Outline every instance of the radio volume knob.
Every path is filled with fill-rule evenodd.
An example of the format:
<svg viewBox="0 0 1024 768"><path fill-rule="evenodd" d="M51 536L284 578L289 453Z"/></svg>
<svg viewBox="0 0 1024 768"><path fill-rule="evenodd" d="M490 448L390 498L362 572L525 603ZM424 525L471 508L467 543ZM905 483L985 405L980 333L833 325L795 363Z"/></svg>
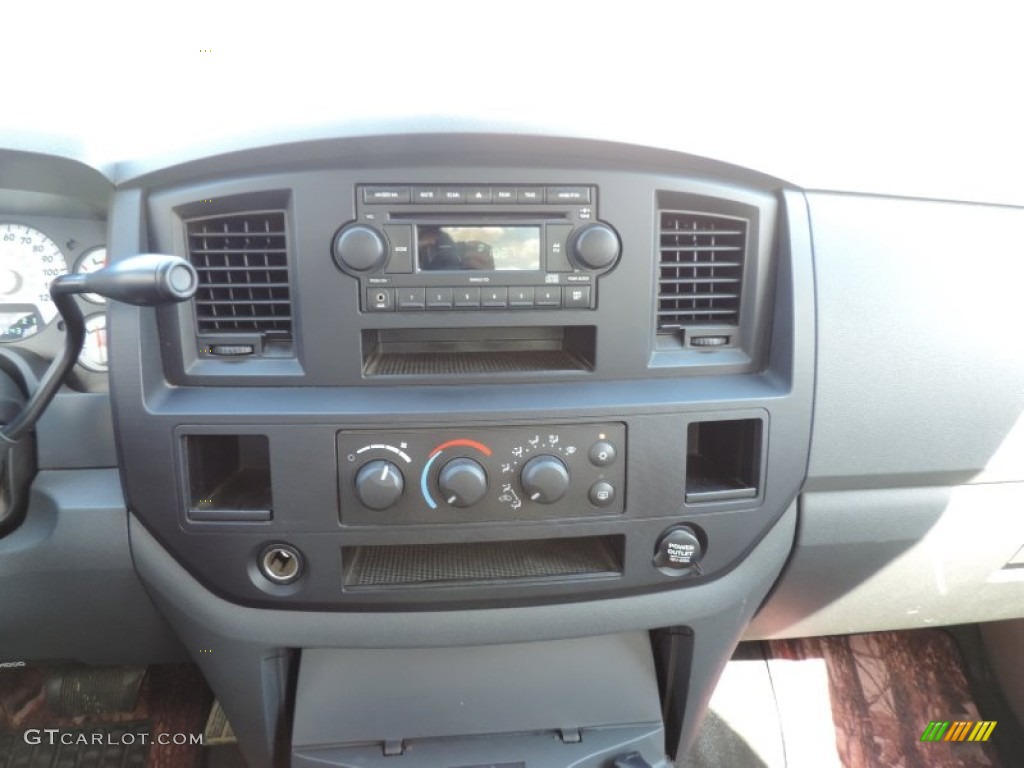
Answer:
<svg viewBox="0 0 1024 768"><path fill-rule="evenodd" d="M355 479L356 495L364 506L378 511L387 509L395 505L401 498L404 488L404 478L400 469L394 463L384 460L375 460L367 463L358 472Z"/></svg>
<svg viewBox="0 0 1024 768"><path fill-rule="evenodd" d="M485 470L477 461L467 458L456 458L444 465L438 476L438 486L446 502L452 506L462 508L473 506L482 500L486 494L488 486L487 476Z"/></svg>
<svg viewBox="0 0 1024 768"><path fill-rule="evenodd" d="M568 470L564 463L557 457L545 454L537 456L531 459L524 465L520 476L521 486L530 500L542 504L549 504L554 503L561 499L568 490L570 478Z"/></svg>
<svg viewBox="0 0 1024 768"><path fill-rule="evenodd" d="M343 270L350 273L366 273L380 268L386 262L388 254L387 246L382 234L372 227L360 224L349 224L341 228L334 238L333 247L334 258L338 266Z"/></svg>
<svg viewBox="0 0 1024 768"><path fill-rule="evenodd" d="M621 250L621 244L618 236L614 229L604 223L594 223L577 230L570 240L568 248L570 257L575 266L585 269L602 270L609 268L615 264L619 257Z"/></svg>

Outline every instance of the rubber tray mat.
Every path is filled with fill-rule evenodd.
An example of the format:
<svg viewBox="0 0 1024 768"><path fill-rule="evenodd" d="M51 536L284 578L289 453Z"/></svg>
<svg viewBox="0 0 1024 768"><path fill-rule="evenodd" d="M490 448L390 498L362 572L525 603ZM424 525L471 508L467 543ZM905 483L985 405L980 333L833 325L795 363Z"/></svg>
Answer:
<svg viewBox="0 0 1024 768"><path fill-rule="evenodd" d="M146 766L149 750L148 735L152 730L148 722L120 726L64 730L51 741L47 733L30 733L33 741L41 741L37 744L27 742L24 733L0 733L0 768L142 768Z"/></svg>
<svg viewBox="0 0 1024 768"><path fill-rule="evenodd" d="M34 768L38 766L104 768L108 765L144 765L148 768L193 768L201 763L203 749L199 744L174 742L173 734L202 734L213 698L200 672L195 666L186 664L151 665L143 678L136 708L131 711L98 715L60 716L49 708L46 693L46 679L50 670L41 666L0 670L0 739L13 735L24 746L24 732L54 728L63 733L150 733L148 751L144 751L140 762L119 763L102 761L93 750L69 755L68 759L50 763L25 756L19 746L16 753L18 760L12 762L7 759L11 746L0 752L0 767ZM156 741L161 734L168 734L167 743Z"/></svg>

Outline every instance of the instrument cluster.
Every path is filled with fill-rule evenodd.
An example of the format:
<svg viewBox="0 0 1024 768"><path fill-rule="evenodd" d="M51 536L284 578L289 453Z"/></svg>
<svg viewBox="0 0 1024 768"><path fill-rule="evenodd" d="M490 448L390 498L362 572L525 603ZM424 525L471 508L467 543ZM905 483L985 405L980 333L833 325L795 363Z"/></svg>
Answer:
<svg viewBox="0 0 1024 768"><path fill-rule="evenodd" d="M59 342L56 335L61 331L57 310L49 295L50 284L56 278L71 271L78 273L94 272L106 265L105 224L97 220L30 216L7 217L0 213L0 345L24 345L45 357L53 356ZM106 310L104 298L88 294L81 297L80 304L86 321L87 337L78 363L82 370L93 373L105 373L107 368Z"/></svg>

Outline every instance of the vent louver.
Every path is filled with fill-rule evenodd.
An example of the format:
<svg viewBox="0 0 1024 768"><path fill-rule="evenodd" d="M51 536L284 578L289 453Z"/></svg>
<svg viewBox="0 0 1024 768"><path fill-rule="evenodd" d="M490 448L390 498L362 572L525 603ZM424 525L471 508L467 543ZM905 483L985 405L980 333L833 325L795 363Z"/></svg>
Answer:
<svg viewBox="0 0 1024 768"><path fill-rule="evenodd" d="M188 258L199 273L199 287L194 301L197 329L200 334L257 333L273 339L290 339L292 335L292 318L285 215L283 211L259 211L208 217L186 221Z"/></svg>
<svg viewBox="0 0 1024 768"><path fill-rule="evenodd" d="M738 325L748 222L743 219L706 214L664 210L659 213L659 252L658 333L673 333L687 327L715 325Z"/></svg>

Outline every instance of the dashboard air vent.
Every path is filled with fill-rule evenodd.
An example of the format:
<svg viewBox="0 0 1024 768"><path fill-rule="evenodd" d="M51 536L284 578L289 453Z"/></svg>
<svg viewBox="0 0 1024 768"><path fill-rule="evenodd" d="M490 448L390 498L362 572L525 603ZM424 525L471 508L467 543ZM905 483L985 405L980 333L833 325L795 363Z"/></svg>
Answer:
<svg viewBox="0 0 1024 768"><path fill-rule="evenodd" d="M748 223L745 219L688 212L662 210L659 215L659 247L660 251L657 328L659 333L673 333L690 326L738 325Z"/></svg>
<svg viewBox="0 0 1024 768"><path fill-rule="evenodd" d="M186 222L188 258L199 273L199 287L194 301L198 333L202 334L257 333L276 339L290 339L292 335L292 318L285 213L281 211L259 211L193 219Z"/></svg>

